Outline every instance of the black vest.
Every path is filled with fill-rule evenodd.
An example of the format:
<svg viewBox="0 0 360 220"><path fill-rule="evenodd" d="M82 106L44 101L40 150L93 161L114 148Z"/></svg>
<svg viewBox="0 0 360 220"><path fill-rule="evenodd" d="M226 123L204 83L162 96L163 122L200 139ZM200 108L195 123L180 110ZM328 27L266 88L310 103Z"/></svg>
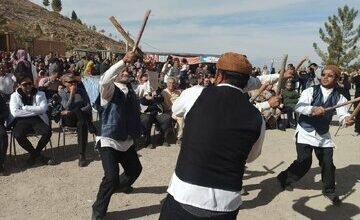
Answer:
<svg viewBox="0 0 360 220"><path fill-rule="evenodd" d="M317 133L321 135L327 133L329 130L330 124L332 120L332 117L335 111L336 110L331 110L333 111L328 111L322 116L318 116L316 117L304 115L300 115L298 123L300 124L300 126L308 132L311 132L315 130ZM313 95L312 99L311 106L321 106L325 108L331 107L336 105L340 98L340 94L339 92L335 87L332 93L330 94L326 102L324 103L323 95L321 91L320 85L315 85L317 86L313 86Z"/></svg>
<svg viewBox="0 0 360 220"><path fill-rule="evenodd" d="M130 86L128 86L129 90L127 96L116 86L111 100L103 107L102 118L101 132L101 136L111 138L118 141L122 141L126 140L129 135L134 139L140 137L141 133L140 111L140 107L136 95Z"/></svg>
<svg viewBox="0 0 360 220"><path fill-rule="evenodd" d="M177 175L182 181L201 186L233 191L240 191L242 188L242 179L247 158L252 147L259 137L261 131L262 119L261 115L257 109L249 102L247 97L237 89L226 86L215 86L204 89L186 116L183 139L175 171Z"/></svg>

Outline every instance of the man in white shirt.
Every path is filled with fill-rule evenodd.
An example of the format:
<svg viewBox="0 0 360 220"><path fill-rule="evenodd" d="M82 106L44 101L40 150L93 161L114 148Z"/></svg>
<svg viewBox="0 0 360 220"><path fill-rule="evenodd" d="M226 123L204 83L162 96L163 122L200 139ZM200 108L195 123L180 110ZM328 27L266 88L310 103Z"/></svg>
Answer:
<svg viewBox="0 0 360 220"><path fill-rule="evenodd" d="M18 78L19 88L11 95L9 104L10 110L10 116L9 123L13 128L13 134L19 145L27 151L31 155L27 161L28 165L32 165L39 160L41 163L48 165L53 165L55 164L53 160L42 155L41 152L42 150L50 140L52 133L49 123L48 117L46 113L48 105L44 92L39 91L35 88L32 80L28 75L22 78ZM33 147L32 143L28 140L27 135L34 132L41 137L38 142L36 148Z"/></svg>
<svg viewBox="0 0 360 220"><path fill-rule="evenodd" d="M295 111L300 114L296 131L296 141L297 159L292 163L288 169L280 173L277 177L283 189L292 190L292 184L302 178L308 172L311 167L312 159L312 151L314 150L315 154L319 161L323 185L323 194L332 201L334 205L340 205L341 201L335 192L335 167L333 163L333 151L334 145L329 132L329 128L332 117L335 110L331 111L325 111L326 108L341 104L347 101L345 97L335 88L340 75L340 71L336 66L330 65L324 68L320 78L321 85L311 87L303 91L299 100L295 107ZM344 106L336 109L336 112L339 118L339 122L347 126L351 126L354 122L349 116L348 111L348 107Z"/></svg>
<svg viewBox="0 0 360 220"><path fill-rule="evenodd" d="M123 59L113 65L104 73L100 79L100 91L102 111L101 136L97 137L97 140L100 141L100 153L104 172L104 176L100 185L96 200L93 205L92 220L99 220L103 218L106 213L112 195L116 190L124 192L128 192L132 190L131 186L140 175L142 168L139 158L134 147L134 139L139 138L141 133L140 108L137 97L130 84L130 76L127 71L126 64L131 62L134 58L134 52L128 52ZM119 176L119 163L123 166L124 172Z"/></svg>
<svg viewBox="0 0 360 220"><path fill-rule="evenodd" d="M254 79L249 80L252 69L251 65L243 55L232 53L225 53L220 58L217 64L216 86L206 88L198 86L185 90L175 102L171 108L174 115L185 118L185 124L183 140L176 168L169 185L167 197L163 205L160 216L161 220L170 219L174 220L181 219L236 219L241 203L241 197L242 179L245 163L253 161L260 155L265 129L265 125L259 112L249 101L243 93L246 88L254 88Z"/></svg>

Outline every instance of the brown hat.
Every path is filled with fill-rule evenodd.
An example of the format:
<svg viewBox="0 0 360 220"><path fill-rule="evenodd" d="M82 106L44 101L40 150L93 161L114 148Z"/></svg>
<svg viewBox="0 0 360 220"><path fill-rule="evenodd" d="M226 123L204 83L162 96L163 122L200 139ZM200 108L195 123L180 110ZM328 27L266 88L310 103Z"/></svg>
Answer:
<svg viewBox="0 0 360 220"><path fill-rule="evenodd" d="M228 52L221 55L216 65L217 69L233 72L239 73L246 74L250 75L252 72L252 66L251 64L244 55L236 53L230 52Z"/></svg>
<svg viewBox="0 0 360 220"><path fill-rule="evenodd" d="M338 77L340 77L341 73L340 69L336 66L334 65L328 65L324 67L323 71L325 70L329 70L333 71L336 75Z"/></svg>

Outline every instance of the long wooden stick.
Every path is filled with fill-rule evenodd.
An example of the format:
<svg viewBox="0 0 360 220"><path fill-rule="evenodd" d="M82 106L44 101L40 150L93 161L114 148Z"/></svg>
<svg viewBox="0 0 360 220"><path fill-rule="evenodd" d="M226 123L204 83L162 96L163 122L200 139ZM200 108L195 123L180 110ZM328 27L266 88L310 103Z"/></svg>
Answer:
<svg viewBox="0 0 360 220"><path fill-rule="evenodd" d="M330 111L343 106L351 104L355 102L359 102L360 101L360 97L354 99L341 104L336 105L332 107L326 108L325 111Z"/></svg>
<svg viewBox="0 0 360 220"><path fill-rule="evenodd" d="M288 54L285 54L282 60L281 71L280 69L280 74L277 86L276 95L277 96L279 96L281 92L283 81L283 79L285 71L287 61L288 57Z"/></svg>
<svg viewBox="0 0 360 220"><path fill-rule="evenodd" d="M139 31L137 38L133 47L133 52L135 52L136 51L138 47L143 33L148 19L151 12L151 10L148 10L145 14L144 20L142 25Z"/></svg>
<svg viewBox="0 0 360 220"><path fill-rule="evenodd" d="M109 19L117 30L125 39L129 44L129 46L133 47L135 43L134 41L123 28L120 24L115 18L114 16L111 16ZM140 56L144 56L145 54L141 49L137 47L137 52L138 52Z"/></svg>
<svg viewBox="0 0 360 220"><path fill-rule="evenodd" d="M259 95L266 90L266 88L271 84L269 83L265 83L257 90L256 91L256 92L249 100L250 103L254 103L254 102Z"/></svg>
<svg viewBox="0 0 360 220"><path fill-rule="evenodd" d="M350 116L351 119L355 119L355 117L359 114L360 110L360 103L358 103L357 107L356 107Z"/></svg>
<svg viewBox="0 0 360 220"><path fill-rule="evenodd" d="M303 64L308 58L307 56L303 58L296 67L295 71L295 75L297 72Z"/></svg>

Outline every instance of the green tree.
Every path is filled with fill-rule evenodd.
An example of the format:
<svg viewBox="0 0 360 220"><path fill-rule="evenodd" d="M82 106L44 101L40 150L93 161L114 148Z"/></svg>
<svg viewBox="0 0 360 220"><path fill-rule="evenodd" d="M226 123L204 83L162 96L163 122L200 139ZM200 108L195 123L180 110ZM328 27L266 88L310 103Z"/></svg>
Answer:
<svg viewBox="0 0 360 220"><path fill-rule="evenodd" d="M335 15L328 17L328 21L324 23L326 34L322 28L319 29L320 38L327 46L327 52L322 51L317 44L313 42L313 46L316 52L322 60L324 65L332 64L347 69L352 69L354 65L358 65L356 60L359 56L360 52L356 45L360 37L360 25L356 26L354 25L354 21L358 13L358 11L353 8L350 9L346 4L343 8L338 8L338 15Z"/></svg>
<svg viewBox="0 0 360 220"><path fill-rule="evenodd" d="M96 31L97 29L95 25L93 25L92 28L92 30Z"/></svg>
<svg viewBox="0 0 360 220"><path fill-rule="evenodd" d="M46 7L48 7L50 4L49 0L43 0L43 5Z"/></svg>
<svg viewBox="0 0 360 220"><path fill-rule="evenodd" d="M103 34L106 32L104 31L106 30L102 29L98 31Z"/></svg>
<svg viewBox="0 0 360 220"><path fill-rule="evenodd" d="M73 9L71 16L71 20L77 20L78 18L78 17L74 10Z"/></svg>
<svg viewBox="0 0 360 220"><path fill-rule="evenodd" d="M53 10L53 11L58 12L60 12L62 9L62 4L61 0L52 0L51 6Z"/></svg>

